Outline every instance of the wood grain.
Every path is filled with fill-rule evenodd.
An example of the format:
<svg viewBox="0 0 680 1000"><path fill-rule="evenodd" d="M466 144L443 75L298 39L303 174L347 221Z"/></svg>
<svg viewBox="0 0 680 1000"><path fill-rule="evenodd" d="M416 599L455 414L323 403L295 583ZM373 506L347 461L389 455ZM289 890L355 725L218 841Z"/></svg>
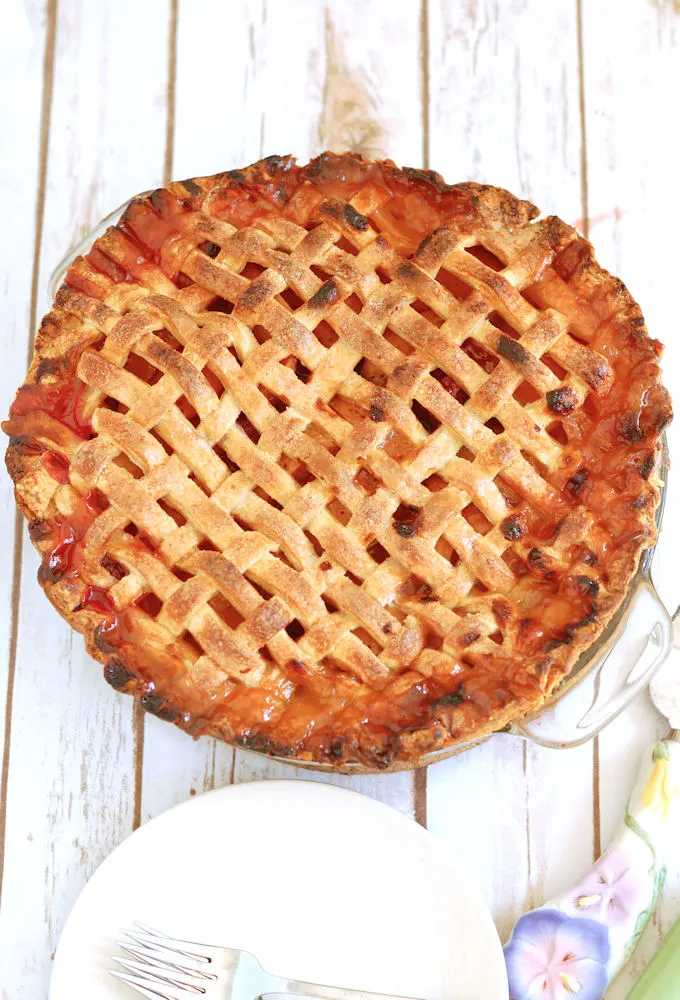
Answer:
<svg viewBox="0 0 680 1000"><path fill-rule="evenodd" d="M634 0L620 6L613 0L603 0L598 4L583 4L583 56L590 234L602 263L623 279L642 306L651 334L665 343L665 381L677 400L680 389L680 344L675 333L677 327L674 237L680 223L680 208L669 182L678 161L679 146L675 128L669 126L669 98L680 91L680 10L671 2ZM645 695L600 736L600 790L603 846L609 841L622 818L629 789L652 741L665 726ZM667 886L658 909L630 963L607 994L609 1000L623 1000L680 911L680 865L677 860L669 871ZM666 521L659 544L656 577L661 593L672 611L678 602L677 541L674 513L680 500L677 477L671 476ZM669 432L671 453L677 452L680 436L677 424Z"/></svg>
<svg viewBox="0 0 680 1000"><path fill-rule="evenodd" d="M48 25L47 11L26 13L17 9L0 39L0 63L7 68L20 88L20 98L13 102L3 101L0 106L0 134L16 136L14 155L25 166L20 176L16 175L13 162L7 157L0 157L0 182L5 190L11 190L10 213L5 223L7 238L0 242L0 308L4 323L4 358L0 402L4 414L25 370L29 331L33 310L33 279L30 262L40 241L38 232L42 225L43 200L39 195L44 183L51 87L51 69L54 46L53 17ZM2 898L4 843L7 824L6 806L10 756L13 697L15 679L23 528L20 517L10 515L2 519L0 526L2 550L6 553L5 570L0 576L0 650L0 725L2 756L0 775L0 903ZM0 502L4 511L11 512L13 503L12 484L4 475L0 483ZM21 273L14 276L12 264L17 254L21 254L26 264Z"/></svg>
<svg viewBox="0 0 680 1000"><path fill-rule="evenodd" d="M363 3L345 0L323 6L311 0L289 5L258 3L237 3L217 9L206 0L179 0L171 173L176 176L194 176L242 166L268 154L293 152L302 162L326 148L359 150L369 156L389 155L417 166L422 144L422 108L419 91L410 81L419 74L419 10L408 3L367 10ZM143 820L195 792L232 781L298 777L330 781L379 797L411 815L415 814L415 777L411 774L357 778L323 775L289 767L249 753L232 751L207 739L192 745L155 720L146 720L141 812ZM243 60L207 60L203 28L209 16L215 36L228 32L235 48L248 54ZM218 97L214 101L197 100L197 91ZM378 36L386 41L380 48L373 44ZM420 813L426 808L421 788Z"/></svg>
<svg viewBox="0 0 680 1000"><path fill-rule="evenodd" d="M406 2L368 5L359 0L334 0L323 7L323 35L319 35L316 19L322 7L311 0L305 0L294 7L305 26L302 34L308 47L306 91L313 96L306 144L293 147L296 155L305 160L325 149L350 149L372 157L389 156L396 160L417 166L422 147L423 113L419 90L412 83L418 79L420 62L418 5ZM411 774L351 777L335 775L325 779L379 798L413 816L415 812L415 777ZM288 765L274 764L251 754L236 754L234 781L293 776ZM280 64L274 78L283 95L294 91L296 74L289 59ZM283 116L283 109L267 112L264 136L274 138L291 121ZM276 25L268 25L263 40L267 53L285 26L282 20ZM319 779L320 775L296 769L295 776ZM279 17L288 17L289 7L285 15L280 7L276 7ZM262 94L262 78L255 83ZM261 149L264 153L273 151L270 145Z"/></svg>
<svg viewBox="0 0 680 1000"><path fill-rule="evenodd" d="M2 912L0 918L0 978L3 1000L32 1000L46 994L51 960L64 919L90 873L132 827L134 795L131 705L102 683L101 671L85 654L82 643L48 605L35 580L37 557L27 542L21 569L10 753L7 784ZM167 0L151 0L135 10L135 32L130 32L130 11L113 2L93 4L71 0L42 9L36 4L30 5L26 54L27 92L42 85L40 72L45 44L45 13L55 12L54 76L50 106L42 232L33 224L35 199L41 197L39 144L40 104L33 101L33 125L27 120L25 162L27 191L23 208L18 187L15 208L27 230L4 242L16 255L23 252L29 277L32 257L38 261L36 317L44 312L46 282L52 268L72 242L130 192L154 185L161 178L165 122L162 113L166 91L166 47L159 48L159 64L153 63L158 41L167 35L169 21ZM13 387L21 382L29 339L29 318L21 307L31 294L13 285L21 362L2 367ZM120 80L134 84L134 98L121 99ZM24 127L16 120L14 130L20 137ZM12 261L11 273L20 273L20 267Z"/></svg>
<svg viewBox="0 0 680 1000"><path fill-rule="evenodd" d="M573 0L506 2L495 0L461 4L429 0L430 166L451 182L472 179L501 186L535 202L542 210L573 221L583 214L577 11ZM478 876L503 938L522 912L566 886L592 862L592 746L557 753L500 735L476 750L430 768L428 783L428 825Z"/></svg>
<svg viewBox="0 0 680 1000"><path fill-rule="evenodd" d="M52 266L93 223L128 196L174 177L189 177L241 166L273 152L307 159L326 148L354 150L440 171L450 182L472 178L505 186L589 231L602 262L624 278L643 305L653 334L667 342L667 383L680 390L680 342L675 335L675 256L671 244L680 220L673 184L678 157L673 101L680 89L680 10L677 0L552 0L403 0L368 4L360 0L229 0L23 0L3 8L0 64L0 177L6 197L0 246L0 307L3 323L0 407L4 412L23 377L32 330L46 306L45 285ZM105 687L100 670L49 606L35 582L36 558L22 531L15 532L10 482L2 477L0 501L11 515L0 522L6 570L0 574L0 737L6 738L0 780L0 1000L33 1000L47 995L51 955L68 911L88 875L135 824L204 789L236 781L273 778L328 779L203 739L194 743L170 726L132 711L131 702ZM640 756L662 724L643 697L591 746L565 752L545 751L502 737L422 773L332 780L384 800L428 826L471 872L484 892L504 937L520 913L573 882L615 831ZM659 911L631 964L608 993L608 1000L621 1000L680 910L680 867L674 866ZM668 523L658 578L669 604L677 600L677 539ZM680 487L670 480L669 510L680 502ZM671 434L671 448L680 446L680 428Z"/></svg>

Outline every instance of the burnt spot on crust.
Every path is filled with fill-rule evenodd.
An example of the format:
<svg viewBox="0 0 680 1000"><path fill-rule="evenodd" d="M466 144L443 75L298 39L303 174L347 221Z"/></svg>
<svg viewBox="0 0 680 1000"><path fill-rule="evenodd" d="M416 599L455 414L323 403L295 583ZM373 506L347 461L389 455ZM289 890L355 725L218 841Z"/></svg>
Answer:
<svg viewBox="0 0 680 1000"><path fill-rule="evenodd" d="M643 480L648 480L654 467L655 461L655 456L653 452L644 459L639 468L639 474Z"/></svg>
<svg viewBox="0 0 680 1000"><path fill-rule="evenodd" d="M563 636L552 638L543 644L543 650L546 652L551 652L559 647L572 644L573 638L568 629ZM536 668L539 674L545 671L550 664L550 660L545 660L538 664Z"/></svg>
<svg viewBox="0 0 680 1000"><path fill-rule="evenodd" d="M660 385L655 385L651 390L648 396L649 408L645 422L647 433L651 431L657 435L661 434L671 421L673 417L673 411L670 396L665 388Z"/></svg>
<svg viewBox="0 0 680 1000"><path fill-rule="evenodd" d="M552 412L561 415L566 415L572 412L575 408L578 402L575 392L569 387L565 386L557 389L548 391L546 395L547 406Z"/></svg>
<svg viewBox="0 0 680 1000"><path fill-rule="evenodd" d="M42 519L33 519L28 524L29 537L34 544L38 544L48 539L52 533L52 526L50 522Z"/></svg>
<svg viewBox="0 0 680 1000"><path fill-rule="evenodd" d="M316 178L326 170L332 156L327 152L323 152L318 156L311 160L303 170L303 175L305 175L311 179Z"/></svg>
<svg viewBox="0 0 680 1000"><path fill-rule="evenodd" d="M384 419L384 412L379 406L373 405L370 408L369 416L372 421L379 422Z"/></svg>
<svg viewBox="0 0 680 1000"><path fill-rule="evenodd" d="M234 169L226 172L224 176L227 180L231 181L234 185L244 185L247 181L246 175L243 171Z"/></svg>
<svg viewBox="0 0 680 1000"><path fill-rule="evenodd" d="M339 292L335 279L331 278L322 284L315 294L308 300L308 306L314 309L316 309L331 305L336 302L339 296Z"/></svg>
<svg viewBox="0 0 680 1000"><path fill-rule="evenodd" d="M591 624L597 620L598 615L598 611L594 603L593 603L588 613L581 618L581 619L569 626L567 630L572 638L574 632Z"/></svg>
<svg viewBox="0 0 680 1000"><path fill-rule="evenodd" d="M362 763L366 763L379 770L383 770L389 767L401 754L402 749L400 733L391 726L370 725L364 730L360 731L357 738L345 739L345 759L355 759Z"/></svg>
<svg viewBox="0 0 680 1000"><path fill-rule="evenodd" d="M391 634L393 630L391 623L386 623L382 628L382 632L387 635Z"/></svg>
<svg viewBox="0 0 680 1000"><path fill-rule="evenodd" d="M580 274L590 269L594 262L593 250L591 244L585 239L581 237L573 242L560 253L553 262L552 266L556 272L564 281L568 282Z"/></svg>
<svg viewBox="0 0 680 1000"><path fill-rule="evenodd" d="M501 523L501 530L504 537L509 541L515 541L521 538L526 531L526 527L519 515L511 515Z"/></svg>
<svg viewBox="0 0 680 1000"><path fill-rule="evenodd" d="M503 357L515 364L520 365L524 364L528 359L528 355L525 349L515 340L502 333L498 341L497 348L497 352Z"/></svg>
<svg viewBox="0 0 680 1000"><path fill-rule="evenodd" d="M418 247L414 257L415 260L420 261L431 257L432 260L439 260L452 246L455 241L452 231L449 227L444 226L440 226L422 240Z"/></svg>
<svg viewBox="0 0 680 1000"><path fill-rule="evenodd" d="M580 494L588 478L588 470L584 468L581 468L572 475L566 484L566 488L572 495L577 496Z"/></svg>
<svg viewBox="0 0 680 1000"><path fill-rule="evenodd" d="M417 532L417 524L399 522L394 524L394 527L397 533L403 538L412 538Z"/></svg>
<svg viewBox="0 0 680 1000"><path fill-rule="evenodd" d="M107 637L108 623L102 622L95 627L93 634L93 643L96 649L106 654L115 653L118 647L112 644Z"/></svg>
<svg viewBox="0 0 680 1000"><path fill-rule="evenodd" d="M544 561L544 553L537 548L533 547L528 554L528 561L533 565L542 565Z"/></svg>
<svg viewBox="0 0 680 1000"><path fill-rule="evenodd" d="M582 593L594 599L598 595L600 587L596 581L585 575L577 576L577 584L581 593Z"/></svg>
<svg viewBox="0 0 680 1000"><path fill-rule="evenodd" d="M587 369L583 374L586 381L593 389L598 390L613 379L613 371L606 361L600 359Z"/></svg>
<svg viewBox="0 0 680 1000"><path fill-rule="evenodd" d="M464 647L470 646L480 639L481 633L475 630L471 630L463 635L461 642Z"/></svg>
<svg viewBox="0 0 680 1000"><path fill-rule="evenodd" d="M598 617L598 612L594 599L590 605L590 610L580 619L566 627L563 634L557 637L550 639L543 647L547 653L559 647L572 644L576 638L576 632L590 625L596 621ZM588 578L583 578L592 583Z"/></svg>
<svg viewBox="0 0 680 1000"><path fill-rule="evenodd" d="M272 154L262 160L261 162L265 167L268 172L272 175L280 173L290 168L292 164L290 156L283 156L275 154Z"/></svg>
<svg viewBox="0 0 680 1000"><path fill-rule="evenodd" d="M59 546L52 552L46 553L38 569L37 577L39 582L42 586L57 583L73 573L70 563L70 557L73 547L73 542L68 539L63 548Z"/></svg>
<svg viewBox="0 0 680 1000"><path fill-rule="evenodd" d="M345 741L344 737L338 737L333 739L332 739L326 749L325 756L332 761L342 760L345 754Z"/></svg>
<svg viewBox="0 0 680 1000"><path fill-rule="evenodd" d="M444 193L452 188L446 183L441 175L433 170L416 168L404 167L401 172L410 181L420 182L429 186L433 187L440 193Z"/></svg>
<svg viewBox="0 0 680 1000"><path fill-rule="evenodd" d="M20 455L24 455L31 454L36 448L40 449L38 453L43 450L42 446L32 438L27 435L11 435L9 438L9 447L15 451ZM5 425L3 423L3 430Z"/></svg>
<svg viewBox="0 0 680 1000"><path fill-rule="evenodd" d="M270 289L269 285L263 282L254 281L239 298L237 302L237 307L250 311L254 311L261 307L270 297Z"/></svg>
<svg viewBox="0 0 680 1000"><path fill-rule="evenodd" d="M653 500L652 496L650 494L646 494L636 498L630 504L631 509L635 510L639 510L644 509L652 504Z"/></svg>
<svg viewBox="0 0 680 1000"><path fill-rule="evenodd" d="M116 690L121 690L127 686L129 682L135 679L135 675L128 670L118 658L112 657L107 661L103 672L105 680ZM95 639L95 645L97 645L96 637ZM106 653L107 650L101 649ZM108 647L109 652L111 647Z"/></svg>
<svg viewBox="0 0 680 1000"><path fill-rule="evenodd" d="M369 223L367 218L356 210L349 202L345 207L343 211L344 218L351 227L356 230L362 232L366 231L368 229Z"/></svg>
<svg viewBox="0 0 680 1000"><path fill-rule="evenodd" d="M432 702L432 707L457 707L462 704L465 699L465 692L464 683L460 683L455 691L447 693L438 698Z"/></svg>
<svg viewBox="0 0 680 1000"><path fill-rule="evenodd" d="M164 188L160 188L153 191L150 196L150 201L155 210L160 212L163 208L164 200L167 194Z"/></svg>
<svg viewBox="0 0 680 1000"><path fill-rule="evenodd" d="M616 427L617 433L622 440L633 443L643 440L645 435L640 424L640 416L639 412L632 412L619 415L616 422Z"/></svg>
<svg viewBox="0 0 680 1000"><path fill-rule="evenodd" d="M286 176L295 164L295 160L289 155L271 155L242 169L231 170L219 175L220 180L225 180L235 186L269 186L269 192L274 194L276 200L285 203L289 197L289 192L286 188ZM278 181L281 185L274 191L271 186L272 181Z"/></svg>
<svg viewBox="0 0 680 1000"><path fill-rule="evenodd" d="M511 614L511 608L509 602L505 599L497 598L492 601L491 609L495 619L499 625L505 625L509 621Z"/></svg>
<svg viewBox="0 0 680 1000"><path fill-rule="evenodd" d="M47 377L57 376L63 372L65 363L65 359L61 357L48 357L41 359L37 367L36 374L37 381L40 382Z"/></svg>
<svg viewBox="0 0 680 1000"><path fill-rule="evenodd" d="M197 196L201 194L202 190L195 180L191 179L186 179L179 182L191 196Z"/></svg>
<svg viewBox="0 0 680 1000"><path fill-rule="evenodd" d="M409 261L406 261L397 268L397 277L405 281L412 281L417 280L421 277L421 273L415 265Z"/></svg>
<svg viewBox="0 0 680 1000"><path fill-rule="evenodd" d="M178 717L179 713L176 709L171 706L163 696L150 692L148 692L140 698L140 703L144 711L154 715L160 719L166 721L173 721Z"/></svg>
<svg viewBox="0 0 680 1000"><path fill-rule="evenodd" d="M274 742L269 736L256 732L247 732L234 738L233 742L249 750L266 754L272 756L285 757L294 755L297 748Z"/></svg>

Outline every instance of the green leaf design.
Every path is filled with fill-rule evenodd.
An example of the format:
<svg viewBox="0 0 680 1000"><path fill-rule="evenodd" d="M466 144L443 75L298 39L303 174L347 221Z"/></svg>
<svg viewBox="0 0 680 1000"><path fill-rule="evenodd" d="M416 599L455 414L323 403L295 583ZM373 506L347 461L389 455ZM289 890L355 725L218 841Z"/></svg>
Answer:
<svg viewBox="0 0 680 1000"><path fill-rule="evenodd" d="M648 847L652 856L652 863L649 869L650 875L656 867L656 851L648 834L631 813L627 811L625 819L625 823Z"/></svg>
<svg viewBox="0 0 680 1000"><path fill-rule="evenodd" d="M661 866L655 874L653 895L648 907L640 913L637 919L633 933L626 947L624 958L624 963L628 962L639 941L650 918L656 909L659 898L664 886L667 872L666 866Z"/></svg>

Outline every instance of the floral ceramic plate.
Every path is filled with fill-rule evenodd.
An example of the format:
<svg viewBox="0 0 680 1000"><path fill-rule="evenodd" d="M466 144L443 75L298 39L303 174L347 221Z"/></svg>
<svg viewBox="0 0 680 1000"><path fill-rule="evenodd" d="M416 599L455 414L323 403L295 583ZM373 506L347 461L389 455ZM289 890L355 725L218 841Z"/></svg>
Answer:
<svg viewBox="0 0 680 1000"><path fill-rule="evenodd" d="M553 901L520 917L505 951L511 1000L600 1000L608 984L629 959L656 905L665 881L667 860L672 860L677 848L680 825L680 743L676 737L657 742L652 750L629 802L621 830L608 849L581 883ZM658 993L660 1000L671 1000L670 996Z"/></svg>

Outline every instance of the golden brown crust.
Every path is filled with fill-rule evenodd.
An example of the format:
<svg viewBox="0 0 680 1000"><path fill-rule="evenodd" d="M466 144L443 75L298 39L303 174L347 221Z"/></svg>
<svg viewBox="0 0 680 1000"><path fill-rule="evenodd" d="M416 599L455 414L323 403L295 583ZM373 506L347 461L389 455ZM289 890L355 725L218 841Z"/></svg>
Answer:
<svg viewBox="0 0 680 1000"><path fill-rule="evenodd" d="M598 267L590 244L567 225L500 189L474 184L446 185L438 174L326 153L303 168L290 157L270 157L241 171L178 182L133 203L86 257L76 259L38 333L33 361L4 428L11 437L6 462L34 544L43 557L39 581L62 616L80 633L113 687L140 696L146 709L189 730L296 760L383 767L414 765L423 755L487 733L540 706L619 607L642 550L653 543L659 491L652 469L671 404L658 376L659 345L649 339L639 308L620 281Z"/></svg>

